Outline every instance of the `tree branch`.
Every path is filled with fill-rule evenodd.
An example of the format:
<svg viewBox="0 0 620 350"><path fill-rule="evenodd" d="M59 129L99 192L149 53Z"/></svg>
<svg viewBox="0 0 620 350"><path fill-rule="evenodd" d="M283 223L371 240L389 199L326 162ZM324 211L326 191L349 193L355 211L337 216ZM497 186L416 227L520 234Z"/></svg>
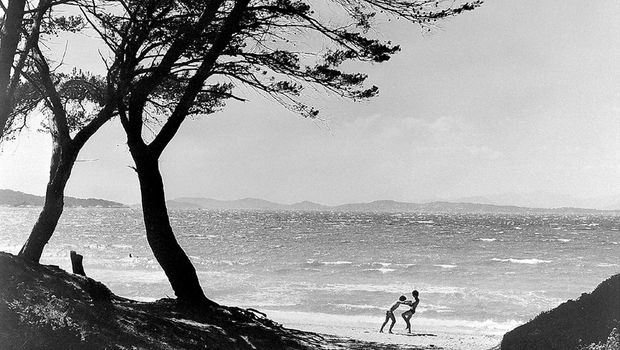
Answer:
<svg viewBox="0 0 620 350"><path fill-rule="evenodd" d="M191 78L176 108L153 141L149 146L154 156L159 157L165 148L172 139L185 119L198 93L201 91L205 81L210 75L215 64L221 53L225 50L234 34L238 31L245 11L249 4L250 0L238 0L228 16L211 48L204 59L195 75Z"/></svg>

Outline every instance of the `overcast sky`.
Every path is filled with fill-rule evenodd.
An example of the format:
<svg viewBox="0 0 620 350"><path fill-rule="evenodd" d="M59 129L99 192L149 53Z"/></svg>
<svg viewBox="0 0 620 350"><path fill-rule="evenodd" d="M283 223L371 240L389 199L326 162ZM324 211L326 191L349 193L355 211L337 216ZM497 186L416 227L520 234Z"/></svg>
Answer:
<svg viewBox="0 0 620 350"><path fill-rule="evenodd" d="M254 95L250 102L230 104L224 111L206 118L188 120L161 159L168 198L195 196L223 199L254 197L287 203L306 200L329 204L386 199L413 201L504 193L551 192L586 198L620 193L620 16L620 1L488 0L480 9L447 21L429 35L423 35L418 27L398 22L385 23L382 36L402 45L402 51L386 64L364 66L371 83L380 86L380 96L365 103L353 103L325 95L314 95L326 121L306 120ZM81 153L68 186L67 194L80 197L97 197L129 203L139 202L138 184L120 125L115 121L105 126L87 145ZM0 154L0 187L42 195L47 181L50 152L49 135L32 133L4 145ZM85 52L66 58L68 64L88 58L96 61L96 53ZM70 41L67 50L79 48L79 41Z"/></svg>

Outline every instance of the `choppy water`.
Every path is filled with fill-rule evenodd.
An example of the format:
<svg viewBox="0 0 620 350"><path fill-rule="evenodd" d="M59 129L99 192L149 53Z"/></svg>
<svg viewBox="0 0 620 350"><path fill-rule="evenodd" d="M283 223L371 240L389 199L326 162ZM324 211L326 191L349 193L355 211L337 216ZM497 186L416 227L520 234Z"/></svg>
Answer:
<svg viewBox="0 0 620 350"><path fill-rule="evenodd" d="M420 291L421 302L415 317L417 324L441 327L468 327L477 332L500 333L532 318L542 311L594 289L599 282L620 271L620 217L606 216L481 215L300 212L273 212L182 210L171 212L171 220L179 241L194 262L207 295L219 303L270 310L302 312L307 315L336 314L344 321L364 320L380 324L386 307L401 294L408 294L414 288ZM146 243L140 210L126 209L67 209L52 240L46 249L42 262L70 269L69 251L74 249L85 256L85 269L88 275L104 282L117 294L135 298L157 298L174 295ZM38 213L37 208L0 208L0 250L17 253Z"/></svg>

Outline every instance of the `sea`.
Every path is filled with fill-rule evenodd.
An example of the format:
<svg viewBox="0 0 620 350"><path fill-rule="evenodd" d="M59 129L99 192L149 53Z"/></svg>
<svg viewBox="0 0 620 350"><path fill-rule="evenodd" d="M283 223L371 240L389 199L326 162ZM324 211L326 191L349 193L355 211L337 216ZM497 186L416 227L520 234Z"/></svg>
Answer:
<svg viewBox="0 0 620 350"><path fill-rule="evenodd" d="M387 307L401 295L411 298L411 290L419 290L421 300L412 322L414 329L456 330L478 334L500 335L569 299L575 299L585 292L591 292L600 282L620 271L620 217L596 215L387 213L296 211L246 211L185 209L170 211L171 222L178 240L194 264L206 295L220 304L256 309L268 314L300 318L307 321L356 325L375 332L382 323ZM147 244L141 211L136 209L68 208L64 212L54 235L45 250L41 262L59 266L70 271L69 252L73 250L83 255L86 274L104 283L117 295L140 300L151 300L175 296ZM4 208L0 209L0 250L16 254L27 237L41 208Z"/></svg>

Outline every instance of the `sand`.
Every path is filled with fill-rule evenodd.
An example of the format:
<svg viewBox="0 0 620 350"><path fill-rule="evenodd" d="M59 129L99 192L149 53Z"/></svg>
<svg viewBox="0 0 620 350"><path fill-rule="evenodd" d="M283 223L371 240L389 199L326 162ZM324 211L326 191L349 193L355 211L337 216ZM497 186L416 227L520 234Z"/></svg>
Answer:
<svg viewBox="0 0 620 350"><path fill-rule="evenodd" d="M485 334L459 329L452 330L427 327L412 322L412 333L408 334L404 329L405 325L402 320L398 320L393 329L393 334L387 334L387 325L384 333L378 333L382 321L381 317L377 317L375 324L368 322L360 321L353 324L343 324L338 322L338 318L327 316L323 318L317 317L309 317L304 313L263 310L269 318L289 328L350 338L358 340L382 344L399 345L399 348L406 349L414 348L435 349L440 348L454 350L486 350L494 348L500 344L503 333Z"/></svg>

